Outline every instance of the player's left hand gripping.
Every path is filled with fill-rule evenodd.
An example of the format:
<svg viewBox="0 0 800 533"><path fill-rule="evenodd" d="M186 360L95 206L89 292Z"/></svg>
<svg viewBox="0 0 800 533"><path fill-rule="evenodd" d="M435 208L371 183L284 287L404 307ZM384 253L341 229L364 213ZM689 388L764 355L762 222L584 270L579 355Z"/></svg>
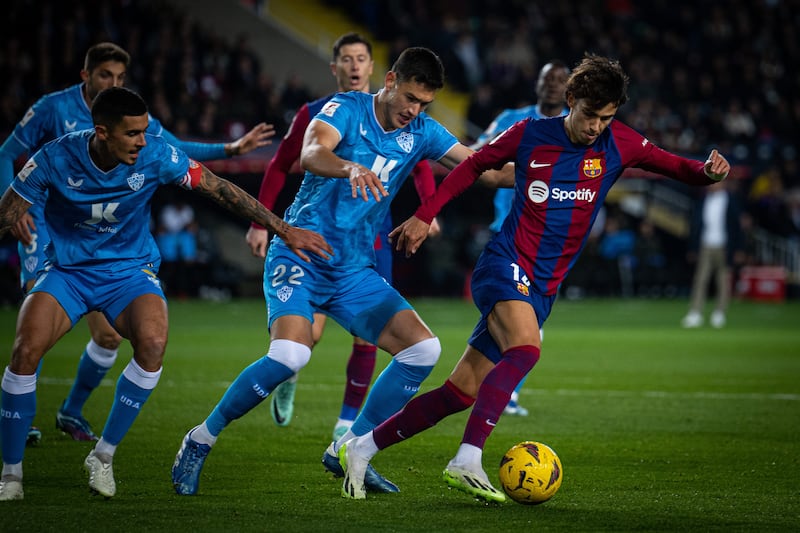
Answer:
<svg viewBox="0 0 800 533"><path fill-rule="evenodd" d="M352 197L356 198L360 193L364 201L368 201L368 192L370 192L376 201L380 201L382 197L388 196L388 194L379 178L371 171L359 165L353 165L350 170L349 177L349 182L351 186L352 193Z"/></svg>
<svg viewBox="0 0 800 533"><path fill-rule="evenodd" d="M716 181L721 181L726 178L730 170L730 165L726 158L720 154L715 148L709 156L705 163L704 170L708 177Z"/></svg>
<svg viewBox="0 0 800 533"><path fill-rule="evenodd" d="M310 258L302 250L306 250L311 252L326 260L330 259L333 253L333 249L321 235L313 231L291 227L282 238L285 244L297 255L306 262L310 262Z"/></svg>
<svg viewBox="0 0 800 533"><path fill-rule="evenodd" d="M417 252L422 243L427 237L429 233L430 225L413 216L389 233L388 237L390 242L395 243L395 249L398 251L405 251L406 258Z"/></svg>

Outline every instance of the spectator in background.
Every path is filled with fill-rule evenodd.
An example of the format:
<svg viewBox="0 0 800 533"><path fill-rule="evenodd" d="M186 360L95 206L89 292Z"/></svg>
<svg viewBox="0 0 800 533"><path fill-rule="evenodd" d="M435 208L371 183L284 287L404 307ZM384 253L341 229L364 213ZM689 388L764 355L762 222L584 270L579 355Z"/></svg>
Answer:
<svg viewBox="0 0 800 533"><path fill-rule="evenodd" d="M193 208L180 197L176 195L175 199L161 209L156 235L156 240L162 259L161 276L168 294L181 297L194 296L198 281L191 266L197 261L197 234L198 228Z"/></svg>
<svg viewBox="0 0 800 533"><path fill-rule="evenodd" d="M632 272L633 256L636 240L636 235L631 229L627 227L622 215L617 212L607 218L606 227L600 238L598 250L599 256L603 264L600 270L606 274L604 288L606 295L621 295L625 297L631 296L633 292L633 281Z"/></svg>
<svg viewBox="0 0 800 533"><path fill-rule="evenodd" d="M668 280L667 257L660 237L653 222L644 218L639 224L638 233L633 250L633 270L636 292L641 296L661 296Z"/></svg>
<svg viewBox="0 0 800 533"><path fill-rule="evenodd" d="M708 187L695 203L692 213L688 260L696 263L690 298L690 309L681 322L684 328L698 328L704 323L703 310L706 301L708 284L713 274L716 282L716 303L710 318L710 325L715 328L723 328L726 323L726 314L731 295L732 275L732 267L745 259L741 246L741 210L738 199L733 190L733 185L724 181Z"/></svg>

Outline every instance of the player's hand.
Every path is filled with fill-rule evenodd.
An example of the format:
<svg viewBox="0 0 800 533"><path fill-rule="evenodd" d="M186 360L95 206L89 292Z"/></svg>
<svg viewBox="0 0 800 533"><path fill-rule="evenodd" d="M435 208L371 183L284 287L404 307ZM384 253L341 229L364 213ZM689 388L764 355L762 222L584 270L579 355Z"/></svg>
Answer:
<svg viewBox="0 0 800 533"><path fill-rule="evenodd" d="M730 165L726 158L713 149L705 163L704 170L707 176L713 180L719 182L726 178L730 170Z"/></svg>
<svg viewBox="0 0 800 533"><path fill-rule="evenodd" d="M268 241L268 231L264 229L250 227L247 232L245 239L250 249L253 256L258 257L265 258L266 254L266 249Z"/></svg>
<svg viewBox="0 0 800 533"><path fill-rule="evenodd" d="M360 193L364 201L368 201L368 192L372 194L376 201L380 201L382 197L388 196L388 194L379 178L371 171L361 165L355 163L350 165L348 177L352 192L352 197L357 198Z"/></svg>
<svg viewBox="0 0 800 533"><path fill-rule="evenodd" d="M389 233L388 237L390 242L395 244L395 250L405 252L405 256L409 257L416 252L427 237L431 226L414 216L413 216Z"/></svg>
<svg viewBox="0 0 800 533"><path fill-rule="evenodd" d="M230 155L234 156L239 155L243 155L258 148L271 144L271 139L275 134L275 130L274 125L261 122L243 136L229 145L230 149Z"/></svg>
<svg viewBox="0 0 800 533"><path fill-rule="evenodd" d="M25 246L29 246L33 240L33 233L37 229L32 216L27 212L22 215L22 216L10 230L11 234Z"/></svg>
<svg viewBox="0 0 800 533"><path fill-rule="evenodd" d="M310 258L302 250L307 250L326 260L330 259L333 254L333 249L321 235L312 231L290 226L288 231L281 237L285 244L296 254L306 262L310 262Z"/></svg>

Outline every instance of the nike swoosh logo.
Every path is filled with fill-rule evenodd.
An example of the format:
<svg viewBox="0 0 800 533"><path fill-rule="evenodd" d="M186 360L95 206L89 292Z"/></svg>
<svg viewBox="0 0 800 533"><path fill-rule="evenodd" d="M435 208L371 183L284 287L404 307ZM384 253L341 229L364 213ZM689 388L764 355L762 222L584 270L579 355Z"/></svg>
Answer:
<svg viewBox="0 0 800 533"><path fill-rule="evenodd" d="M362 124L359 124L359 129L360 133L362 136L366 136L368 132L367 131L363 126Z"/></svg>
<svg viewBox="0 0 800 533"><path fill-rule="evenodd" d="M491 420L487 418L485 422L486 422L486 424L493 427L496 426L496 422L492 422Z"/></svg>
<svg viewBox="0 0 800 533"><path fill-rule="evenodd" d="M540 168L547 167L551 166L551 163L537 163L536 160L532 160L530 164L530 168L535 169Z"/></svg>
<svg viewBox="0 0 800 533"><path fill-rule="evenodd" d="M368 383L362 383L351 379L350 382L351 385L355 387L367 387L368 385Z"/></svg>

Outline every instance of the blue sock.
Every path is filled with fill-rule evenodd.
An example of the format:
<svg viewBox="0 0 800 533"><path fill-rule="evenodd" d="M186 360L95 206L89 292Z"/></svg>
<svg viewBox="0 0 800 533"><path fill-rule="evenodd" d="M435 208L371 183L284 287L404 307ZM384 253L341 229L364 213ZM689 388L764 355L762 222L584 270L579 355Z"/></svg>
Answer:
<svg viewBox="0 0 800 533"><path fill-rule="evenodd" d="M346 420L354 420L358 414L358 408L356 407L350 406L343 404L340 413L339 418Z"/></svg>
<svg viewBox="0 0 800 533"><path fill-rule="evenodd" d="M104 440L114 445L118 445L130 428L138 415L142 407L152 392L152 388L146 389L132 382L123 372L117 382L114 399L102 436Z"/></svg>
<svg viewBox="0 0 800 533"><path fill-rule="evenodd" d="M63 412L71 416L77 417L81 416L83 407L94 389L98 387L102 380L108 372L109 368L98 365L84 350L79 362L77 374L74 382L69 394L63 404L62 408Z"/></svg>
<svg viewBox="0 0 800 533"><path fill-rule="evenodd" d="M358 436L365 434L397 412L416 394L422 381L431 373L433 366L416 366L399 363L393 358L386 369L379 375L367 397L364 407L351 428L352 432Z"/></svg>
<svg viewBox="0 0 800 533"><path fill-rule="evenodd" d="M3 387L1 405L2 416L0 420L0 439L2 439L2 458L4 463L11 464L20 463L23 458L28 432L34 418L37 403L35 390L31 392L17 394L6 391Z"/></svg>
<svg viewBox="0 0 800 533"><path fill-rule="evenodd" d="M261 403L276 386L294 374L293 370L269 357L264 356L244 369L228 388L220 401L205 421L211 435L216 436L231 422L239 418Z"/></svg>

